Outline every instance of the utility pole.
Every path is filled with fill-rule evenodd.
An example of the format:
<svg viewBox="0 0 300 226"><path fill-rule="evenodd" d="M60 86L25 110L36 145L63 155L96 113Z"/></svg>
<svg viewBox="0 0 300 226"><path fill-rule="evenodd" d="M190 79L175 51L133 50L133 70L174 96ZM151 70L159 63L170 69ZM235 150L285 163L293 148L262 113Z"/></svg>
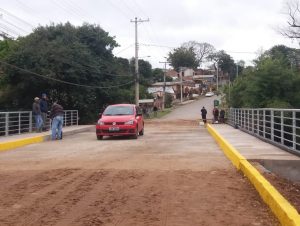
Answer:
<svg viewBox="0 0 300 226"><path fill-rule="evenodd" d="M217 90L218 92L219 84L219 75L218 70L219 72L218 63L217 61L217 69L216 67L217 71Z"/></svg>
<svg viewBox="0 0 300 226"><path fill-rule="evenodd" d="M166 67L167 63L170 63L168 62L161 62L161 61L158 63L163 63L164 65L164 74L163 83L164 81L163 88L163 99L162 110L166 109L165 108L165 98L166 100L165 96L166 82Z"/></svg>
<svg viewBox="0 0 300 226"><path fill-rule="evenodd" d="M135 23L135 103L138 107L139 103L139 78L138 61L138 28L138 23L147 22L149 21L149 19L145 20L139 19L138 20L136 16L135 19L130 21Z"/></svg>
<svg viewBox="0 0 300 226"><path fill-rule="evenodd" d="M181 96L179 97L181 97L180 101L182 104L183 100L183 80L182 76L183 70L184 69L180 68L180 92Z"/></svg>

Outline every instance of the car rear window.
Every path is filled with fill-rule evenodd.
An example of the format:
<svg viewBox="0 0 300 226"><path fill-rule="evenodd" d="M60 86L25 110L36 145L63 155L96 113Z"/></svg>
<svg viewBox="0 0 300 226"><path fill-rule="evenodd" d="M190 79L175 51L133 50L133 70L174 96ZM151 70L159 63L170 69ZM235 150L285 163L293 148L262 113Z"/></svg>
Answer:
<svg viewBox="0 0 300 226"><path fill-rule="evenodd" d="M104 115L133 115L134 113L133 107L129 106L110 106L106 108L103 114Z"/></svg>

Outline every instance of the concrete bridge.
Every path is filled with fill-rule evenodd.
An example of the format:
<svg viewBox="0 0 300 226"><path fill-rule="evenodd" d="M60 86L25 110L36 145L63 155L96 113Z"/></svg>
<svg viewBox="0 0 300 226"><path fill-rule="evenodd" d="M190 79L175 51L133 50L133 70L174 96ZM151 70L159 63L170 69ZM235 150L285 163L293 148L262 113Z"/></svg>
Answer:
<svg viewBox="0 0 300 226"><path fill-rule="evenodd" d="M146 120L145 135L136 140L125 138L106 138L101 141L96 140L94 126L78 126L65 128L64 139L60 141L48 141L49 131L38 135L30 134L0 138L0 211L0 225L171 225L279 225L300 225L299 214L300 209L298 184L299 178L299 157L231 126L223 124L214 124L207 127L199 125L201 109L204 105L211 114L213 97L193 102L176 108L173 112L161 119ZM25 145L27 140L31 140L33 144ZM283 178L293 179L293 183ZM19 142L19 148L13 146Z"/></svg>

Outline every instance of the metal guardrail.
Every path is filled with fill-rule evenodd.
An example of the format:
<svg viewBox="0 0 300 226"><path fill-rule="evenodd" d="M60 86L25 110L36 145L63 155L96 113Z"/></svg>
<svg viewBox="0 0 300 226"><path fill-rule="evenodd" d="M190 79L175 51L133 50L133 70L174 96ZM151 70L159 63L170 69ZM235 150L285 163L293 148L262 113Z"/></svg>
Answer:
<svg viewBox="0 0 300 226"><path fill-rule="evenodd" d="M34 131L35 127L34 119L33 118L32 111L15 111L13 112L0 112L0 136L6 136L18 134L31 132ZM78 110L64 110L64 126L69 126L78 125L78 121L79 119L78 114ZM48 113L46 124L46 128L49 129L50 127L50 122L49 115Z"/></svg>
<svg viewBox="0 0 300 226"><path fill-rule="evenodd" d="M300 109L284 109L262 108L258 109L236 108L229 108L227 114L228 120L228 124L229 124L251 134L271 143L284 149L292 152L300 156Z"/></svg>

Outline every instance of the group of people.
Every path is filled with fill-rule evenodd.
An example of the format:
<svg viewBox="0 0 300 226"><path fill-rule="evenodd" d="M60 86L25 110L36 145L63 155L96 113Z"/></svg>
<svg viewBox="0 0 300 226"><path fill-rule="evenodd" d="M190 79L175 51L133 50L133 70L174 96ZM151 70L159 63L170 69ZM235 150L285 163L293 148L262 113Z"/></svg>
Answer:
<svg viewBox="0 0 300 226"><path fill-rule="evenodd" d="M223 109L220 110L216 107L214 107L212 114L213 112L213 123L224 123L225 121L225 110ZM207 117L206 119L207 111L204 106L203 106L201 110L201 114L203 122L206 124L207 122Z"/></svg>
<svg viewBox="0 0 300 226"><path fill-rule="evenodd" d="M41 98L37 97L34 98L34 102L32 106L32 110L35 121L35 124L36 132L40 132L48 130L47 129L47 125L48 105L48 101L47 94L43 93ZM52 104L50 112L49 117L51 121L51 136L52 140L61 139L62 139L62 131L63 121L64 111L62 106L57 103L57 101L56 101Z"/></svg>

